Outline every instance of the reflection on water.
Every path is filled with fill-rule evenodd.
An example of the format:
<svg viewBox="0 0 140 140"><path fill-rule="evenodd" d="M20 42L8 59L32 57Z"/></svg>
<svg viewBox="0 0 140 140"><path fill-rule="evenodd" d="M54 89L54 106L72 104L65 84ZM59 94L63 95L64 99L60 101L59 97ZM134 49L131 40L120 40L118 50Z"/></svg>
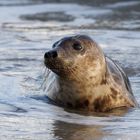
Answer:
<svg viewBox="0 0 140 140"><path fill-rule="evenodd" d="M140 56L140 32L140 3L138 0L132 1L134 0L89 0L85 1L79 0L75 1L71 0L12 0L1 0L0 3L0 60L0 112L0 128L1 130L0 139L27 139L37 140L39 139L46 140L46 139L53 140L64 139L72 140L111 139L139 139L140 125L140 111L138 108L124 111L125 110L119 110L107 114L85 113L58 107L50 103L42 89L41 86L43 82L45 69L43 62L43 55L51 46L54 42L62 37L74 34L85 34L89 35L100 44L106 54L123 66L127 73L130 79L134 94L140 104L140 98L139 94L140 88L139 86L140 82L140 62L139 64Z"/></svg>
<svg viewBox="0 0 140 140"><path fill-rule="evenodd" d="M54 133L56 137L70 140L82 140L87 139L85 140L90 140L94 138L95 139L100 139L108 135L106 134L108 133L106 133L102 131L100 126L96 126L92 125L93 126L80 125L76 125L71 123L71 124L66 123L62 122L56 122L55 124L56 130L55 128ZM73 127L74 126L76 127Z"/></svg>

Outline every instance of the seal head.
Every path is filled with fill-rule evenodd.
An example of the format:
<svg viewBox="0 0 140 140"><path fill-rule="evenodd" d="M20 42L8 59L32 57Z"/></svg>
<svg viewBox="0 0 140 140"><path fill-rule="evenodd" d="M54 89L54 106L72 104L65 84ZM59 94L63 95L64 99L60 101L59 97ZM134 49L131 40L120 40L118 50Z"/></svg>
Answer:
<svg viewBox="0 0 140 140"><path fill-rule="evenodd" d="M102 80L102 76L105 75L105 59L104 55L102 51L92 39L87 36L82 35L64 38L57 42L53 45L53 50L46 53L45 54L45 65L55 73L61 77L65 79L74 80L78 82L89 79L96 79L94 80L92 80L92 84L96 84L100 83Z"/></svg>
<svg viewBox="0 0 140 140"><path fill-rule="evenodd" d="M63 106L93 111L99 112L103 112L108 111L115 108L122 107L133 107L138 105L133 95L129 81L126 75L120 66L114 63L112 60L105 56L103 52L97 43L89 37L84 35L77 35L75 36L67 37L60 40L53 44L53 49L50 51L45 53L44 58L45 58L44 62L46 67L52 71L51 74L52 83L57 82L57 89L53 88L47 91L48 96L58 104Z"/></svg>

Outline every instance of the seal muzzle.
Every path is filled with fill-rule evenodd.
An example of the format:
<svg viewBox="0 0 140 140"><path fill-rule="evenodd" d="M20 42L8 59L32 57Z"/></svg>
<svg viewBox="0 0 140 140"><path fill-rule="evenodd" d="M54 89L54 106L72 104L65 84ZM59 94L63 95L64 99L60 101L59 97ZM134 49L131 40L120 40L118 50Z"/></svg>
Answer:
<svg viewBox="0 0 140 140"><path fill-rule="evenodd" d="M47 52L46 52L44 56L45 59L56 58L58 56L57 51L53 51L55 50Z"/></svg>

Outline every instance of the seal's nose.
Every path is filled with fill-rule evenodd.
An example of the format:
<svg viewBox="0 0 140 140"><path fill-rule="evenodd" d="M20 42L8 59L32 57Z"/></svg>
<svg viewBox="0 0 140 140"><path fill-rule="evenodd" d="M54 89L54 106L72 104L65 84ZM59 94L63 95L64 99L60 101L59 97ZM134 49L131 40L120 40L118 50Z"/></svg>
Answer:
<svg viewBox="0 0 140 140"><path fill-rule="evenodd" d="M48 51L50 52L46 52L44 56L44 58L47 58L45 59L50 58L56 58L58 56L57 51Z"/></svg>

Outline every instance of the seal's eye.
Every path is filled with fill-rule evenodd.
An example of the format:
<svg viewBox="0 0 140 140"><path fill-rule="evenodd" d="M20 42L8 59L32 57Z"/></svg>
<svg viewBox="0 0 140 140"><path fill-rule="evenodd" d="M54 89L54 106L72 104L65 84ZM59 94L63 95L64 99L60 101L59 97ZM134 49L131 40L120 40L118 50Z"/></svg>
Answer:
<svg viewBox="0 0 140 140"><path fill-rule="evenodd" d="M78 51L82 50L83 49L83 45L82 47L80 43L75 43L72 45L73 49L74 49Z"/></svg>

